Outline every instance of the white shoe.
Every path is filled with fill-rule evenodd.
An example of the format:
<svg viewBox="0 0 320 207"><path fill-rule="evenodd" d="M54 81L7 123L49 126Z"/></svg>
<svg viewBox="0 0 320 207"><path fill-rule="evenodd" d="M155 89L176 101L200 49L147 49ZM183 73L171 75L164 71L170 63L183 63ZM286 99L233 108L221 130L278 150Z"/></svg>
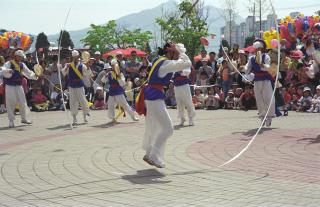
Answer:
<svg viewBox="0 0 320 207"><path fill-rule="evenodd" d="M9 128L14 128L14 123L15 122L11 121L9 123Z"/></svg>
<svg viewBox="0 0 320 207"><path fill-rule="evenodd" d="M88 123L88 119L87 118L88 115L84 115L84 122L87 123Z"/></svg>
<svg viewBox="0 0 320 207"><path fill-rule="evenodd" d="M139 121L139 118L135 116L133 116L131 117L133 121Z"/></svg>
<svg viewBox="0 0 320 207"><path fill-rule="evenodd" d="M21 120L21 123L28 124L30 124L28 125L32 124L32 122L28 120Z"/></svg>
<svg viewBox="0 0 320 207"><path fill-rule="evenodd" d="M194 126L194 123L192 118L190 118L189 121L189 126Z"/></svg>
<svg viewBox="0 0 320 207"><path fill-rule="evenodd" d="M272 119L267 119L265 123L267 127L270 127L272 122Z"/></svg>
<svg viewBox="0 0 320 207"><path fill-rule="evenodd" d="M185 119L186 118L181 118L180 120L180 124L178 125L183 126L184 125Z"/></svg>
<svg viewBox="0 0 320 207"><path fill-rule="evenodd" d="M76 116L73 116L73 125L77 125L78 121L77 123L77 119Z"/></svg>
<svg viewBox="0 0 320 207"><path fill-rule="evenodd" d="M313 113L318 113L319 111L320 110L316 107L313 111Z"/></svg>
<svg viewBox="0 0 320 207"><path fill-rule="evenodd" d="M148 160L151 164L152 165L153 165L158 168L165 168L165 164L161 161L160 160L157 156L151 155L150 155Z"/></svg>

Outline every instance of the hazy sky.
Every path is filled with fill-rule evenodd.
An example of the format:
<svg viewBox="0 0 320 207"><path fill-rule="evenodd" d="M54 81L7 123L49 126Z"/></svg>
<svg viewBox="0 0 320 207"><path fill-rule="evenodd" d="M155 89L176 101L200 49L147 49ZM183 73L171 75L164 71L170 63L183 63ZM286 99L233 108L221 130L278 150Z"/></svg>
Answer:
<svg viewBox="0 0 320 207"><path fill-rule="evenodd" d="M26 33L37 34L40 32L44 32L47 34L53 34L58 32L63 27L66 17L68 9L71 7L70 13L66 27L67 30L73 30L82 29L89 26L92 23L98 24L105 23L109 20L118 18L127 14L138 12L142 10L155 7L169 0L0 0L0 27L9 30L21 31ZM278 16L282 17L293 11L301 11L306 15L310 15L314 13L314 11L320 10L320 0L274 0ZM240 15L245 17L249 14L248 9L248 0L237 0L237 9ZM204 0L206 5L213 5L217 7L223 7L223 0ZM270 0L262 0L267 2Z"/></svg>

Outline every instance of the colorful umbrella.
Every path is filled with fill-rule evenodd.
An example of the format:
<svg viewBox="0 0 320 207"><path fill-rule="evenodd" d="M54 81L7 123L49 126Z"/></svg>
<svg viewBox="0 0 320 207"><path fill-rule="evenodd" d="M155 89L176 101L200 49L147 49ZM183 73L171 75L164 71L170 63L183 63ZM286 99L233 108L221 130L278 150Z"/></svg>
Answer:
<svg viewBox="0 0 320 207"><path fill-rule="evenodd" d="M140 50L136 48L128 48L123 51L125 51L124 54L126 56L130 56L131 52L135 51L136 52L138 57L145 57L147 55L146 52Z"/></svg>

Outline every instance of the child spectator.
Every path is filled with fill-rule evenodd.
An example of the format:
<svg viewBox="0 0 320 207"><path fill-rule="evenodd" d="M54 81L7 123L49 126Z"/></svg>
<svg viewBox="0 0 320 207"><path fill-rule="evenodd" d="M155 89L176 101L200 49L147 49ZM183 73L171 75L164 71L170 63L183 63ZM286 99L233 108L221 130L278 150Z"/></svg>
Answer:
<svg viewBox="0 0 320 207"><path fill-rule="evenodd" d="M215 94L214 88L210 88L208 91L207 97L206 95L204 102L205 100L205 105L207 110L215 110L219 109L220 105L220 98L218 94L216 92Z"/></svg>
<svg viewBox="0 0 320 207"><path fill-rule="evenodd" d="M228 95L225 100L225 109L234 109L235 106L234 101L234 93L232 89L230 89L228 93Z"/></svg>
<svg viewBox="0 0 320 207"><path fill-rule="evenodd" d="M240 108L246 111L251 110L249 109L254 109L254 108L256 105L256 103L253 91L251 87L252 86L247 85L246 87L245 85L245 90L240 97Z"/></svg>
<svg viewBox="0 0 320 207"><path fill-rule="evenodd" d="M193 99L193 103L195 107L195 109L203 109L205 104L204 105L205 99L205 98L203 94L202 95L202 90L199 88L195 88L195 96L194 94L192 101Z"/></svg>
<svg viewBox="0 0 320 207"><path fill-rule="evenodd" d="M96 92L94 96L94 100L92 108L92 110L102 110L106 108L106 106L104 96L103 88L101 87L97 87Z"/></svg>
<svg viewBox="0 0 320 207"><path fill-rule="evenodd" d="M311 107L312 99L311 93L311 89L309 87L305 87L303 90L303 96L299 99L298 103L298 107L297 111L300 112L304 112L308 111Z"/></svg>
<svg viewBox="0 0 320 207"><path fill-rule="evenodd" d="M228 91L229 91L232 79L231 78L232 76L231 69L228 64L227 60L223 60L222 63L221 67L219 69L218 73L220 74L222 82L222 88L225 98L227 95Z"/></svg>
<svg viewBox="0 0 320 207"><path fill-rule="evenodd" d="M243 92L243 89L241 88L237 88L235 92L234 99L234 109L239 110L240 108L240 98Z"/></svg>
<svg viewBox="0 0 320 207"><path fill-rule="evenodd" d="M201 79L197 80L197 84L195 85L200 86L204 86L208 85L208 77L206 73L207 72L201 72L200 77L200 78ZM201 89L200 89L204 95L205 94L207 93L207 87L201 87Z"/></svg>
<svg viewBox="0 0 320 207"><path fill-rule="evenodd" d="M320 111L320 86L319 84L316 88L316 93L313 98L312 100L312 104L310 110L309 108L308 112L319 113Z"/></svg>
<svg viewBox="0 0 320 207"><path fill-rule="evenodd" d="M40 89L39 88L36 92L36 93L33 97L31 101L32 103L32 107L34 111L39 112L47 111L49 106L49 102L47 98L47 97L42 94L42 90Z"/></svg>

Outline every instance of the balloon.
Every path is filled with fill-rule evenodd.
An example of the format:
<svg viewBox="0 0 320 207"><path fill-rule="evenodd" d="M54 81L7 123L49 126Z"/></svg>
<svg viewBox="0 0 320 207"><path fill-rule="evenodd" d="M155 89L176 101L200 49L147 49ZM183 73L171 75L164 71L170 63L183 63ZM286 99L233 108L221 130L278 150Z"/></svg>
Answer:
<svg viewBox="0 0 320 207"><path fill-rule="evenodd" d="M309 16L308 18L309 28L312 28L314 26L315 22L312 16Z"/></svg>
<svg viewBox="0 0 320 207"><path fill-rule="evenodd" d="M297 18L295 21L296 35L298 36L302 34L303 34L302 23L302 19L301 18Z"/></svg>
<svg viewBox="0 0 320 207"><path fill-rule="evenodd" d="M280 37L283 39L287 39L288 41L289 37L289 33L288 29L285 25L281 25L280 28Z"/></svg>
<svg viewBox="0 0 320 207"><path fill-rule="evenodd" d="M278 40L276 39L272 39L270 43L272 48L277 48L278 46Z"/></svg>
<svg viewBox="0 0 320 207"><path fill-rule="evenodd" d="M205 46L208 46L209 44L208 40L204 37L201 37L200 40L201 44Z"/></svg>
<svg viewBox="0 0 320 207"><path fill-rule="evenodd" d="M288 30L291 35L294 35L295 34L293 25L290 21L288 24Z"/></svg>
<svg viewBox="0 0 320 207"><path fill-rule="evenodd" d="M307 32L309 28L309 23L306 19L303 23L302 27L304 32Z"/></svg>

